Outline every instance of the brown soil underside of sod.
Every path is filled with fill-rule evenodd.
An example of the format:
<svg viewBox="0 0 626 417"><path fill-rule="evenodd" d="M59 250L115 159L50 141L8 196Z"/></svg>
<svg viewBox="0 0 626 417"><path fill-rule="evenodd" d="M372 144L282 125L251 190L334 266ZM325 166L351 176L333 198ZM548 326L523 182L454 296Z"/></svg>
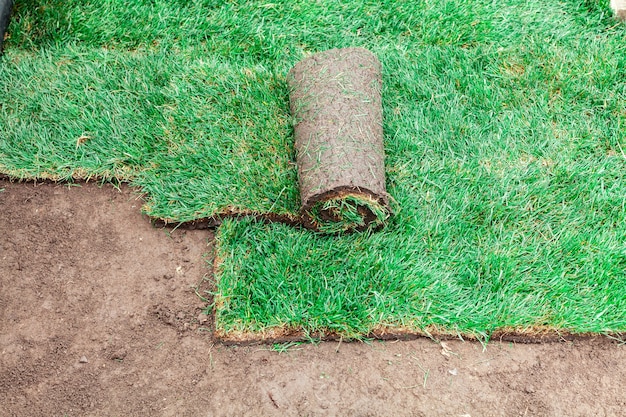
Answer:
<svg viewBox="0 0 626 417"><path fill-rule="evenodd" d="M195 294L211 288L212 276L203 253L213 253L211 232L155 229L139 211L141 204L129 188L81 184L79 188L65 185L0 182L0 297L0 416L130 416L307 415L384 416L389 415L438 416L493 416L620 415L626 406L623 394L626 390L626 347L603 337L557 343L525 345L491 341L484 350L480 343L453 340L439 344L425 338L400 342L345 343L333 342L297 346L281 354L267 346L227 346L214 342L209 318L199 315L206 304Z"/></svg>
<svg viewBox="0 0 626 417"><path fill-rule="evenodd" d="M289 73L287 78L290 86L290 109L295 120L294 133L300 195L303 213L310 213L315 205L347 191L375 201L384 210L389 211L388 198L385 186L385 180L381 90L382 86L381 63L373 53L363 48L343 48L330 50L314 54L296 64Z"/></svg>
<svg viewBox="0 0 626 417"><path fill-rule="evenodd" d="M294 134L302 208L309 208L317 201L316 196L346 186L365 188L386 200L383 139L381 90L382 86L381 65L374 53L362 48L346 48L329 50L315 54L299 62L292 68L287 77L290 88L290 110L295 119Z"/></svg>

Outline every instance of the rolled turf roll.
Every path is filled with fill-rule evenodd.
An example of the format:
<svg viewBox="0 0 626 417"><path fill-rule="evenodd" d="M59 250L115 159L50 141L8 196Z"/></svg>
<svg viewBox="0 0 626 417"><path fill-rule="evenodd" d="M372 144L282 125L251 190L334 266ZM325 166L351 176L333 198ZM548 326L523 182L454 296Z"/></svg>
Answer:
<svg viewBox="0 0 626 417"><path fill-rule="evenodd" d="M330 50L315 54L298 63L292 68L287 77L290 89L290 108L295 120L295 145L303 223L307 227L324 232L333 233L380 228L391 214L385 181L381 92L382 83L380 62L374 54L364 48L346 48Z"/></svg>

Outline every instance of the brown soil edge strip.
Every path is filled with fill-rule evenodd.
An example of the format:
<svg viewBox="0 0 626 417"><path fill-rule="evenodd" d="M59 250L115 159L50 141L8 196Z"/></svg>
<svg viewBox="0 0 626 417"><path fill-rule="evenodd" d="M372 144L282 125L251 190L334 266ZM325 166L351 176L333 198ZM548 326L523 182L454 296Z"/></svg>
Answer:
<svg viewBox="0 0 626 417"><path fill-rule="evenodd" d="M619 344L626 343L626 332L587 333L574 333L567 330L545 327L533 327L521 329L505 328L495 331L487 337L481 337L475 334L448 331L443 329L431 328L420 329L400 328L388 328L382 327L362 336L362 339L369 339L385 341L404 341L428 338L437 341L456 340L482 342L497 341L524 344L558 343L591 340L599 338L606 338ZM349 342L361 339L349 338L335 332L319 332L307 333L300 329L287 329L277 328L258 332L225 332L215 329L213 335L215 340L225 345L251 346L255 345L278 344L316 341L333 342Z"/></svg>
<svg viewBox="0 0 626 417"><path fill-rule="evenodd" d="M87 176L79 176L68 178L43 173L42 176L36 177L22 177L14 176L4 173L0 173L0 181L4 181L12 183L24 183L37 185L42 184L61 185L84 184L91 182L96 183L109 184L114 185L123 183L128 184L128 180L121 180L115 177Z"/></svg>
<svg viewBox="0 0 626 417"><path fill-rule="evenodd" d="M198 219L190 221L181 222L176 220L160 218L148 216L155 227L180 228L190 230L214 229L220 226L224 219L233 219L252 218L258 221L262 221L268 223L280 223L295 227L306 227L300 215L287 214L265 213L247 210L229 209L218 213L213 216Z"/></svg>

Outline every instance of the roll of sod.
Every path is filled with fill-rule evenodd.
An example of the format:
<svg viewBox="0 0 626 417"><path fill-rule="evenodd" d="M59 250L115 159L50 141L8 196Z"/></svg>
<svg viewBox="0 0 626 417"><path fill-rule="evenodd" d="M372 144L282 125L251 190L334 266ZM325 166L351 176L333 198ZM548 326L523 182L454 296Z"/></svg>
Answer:
<svg viewBox="0 0 626 417"><path fill-rule="evenodd" d="M0 0L0 54L2 53L5 34L8 27L11 12L13 4L13 0Z"/></svg>
<svg viewBox="0 0 626 417"><path fill-rule="evenodd" d="M295 118L294 134L299 185L302 206L301 213L306 227L329 233L381 228L391 213L385 182L381 92L382 83L380 62L374 54L364 48L346 48L330 50L315 54L296 64L288 74L291 113Z"/></svg>

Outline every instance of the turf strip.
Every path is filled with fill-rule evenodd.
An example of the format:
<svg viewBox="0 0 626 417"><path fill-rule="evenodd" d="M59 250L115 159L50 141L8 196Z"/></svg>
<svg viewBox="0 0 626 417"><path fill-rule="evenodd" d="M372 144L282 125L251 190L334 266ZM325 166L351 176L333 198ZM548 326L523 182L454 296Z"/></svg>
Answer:
<svg viewBox="0 0 626 417"><path fill-rule="evenodd" d="M383 104L387 186L395 213L384 230L334 237L252 220L225 220L218 233L215 303L217 333L223 336L291 333L361 337L377 329L440 329L444 332L484 336L503 328L609 333L626 330L626 26L611 18L607 1L414 2L310 2L120 1L66 1L18 1L0 70L0 171L15 178L101 178L133 182L146 193L146 211L153 216L176 221L188 221L231 211L292 215L299 209L286 71L308 54L336 47L363 46L376 53L383 66Z"/></svg>

